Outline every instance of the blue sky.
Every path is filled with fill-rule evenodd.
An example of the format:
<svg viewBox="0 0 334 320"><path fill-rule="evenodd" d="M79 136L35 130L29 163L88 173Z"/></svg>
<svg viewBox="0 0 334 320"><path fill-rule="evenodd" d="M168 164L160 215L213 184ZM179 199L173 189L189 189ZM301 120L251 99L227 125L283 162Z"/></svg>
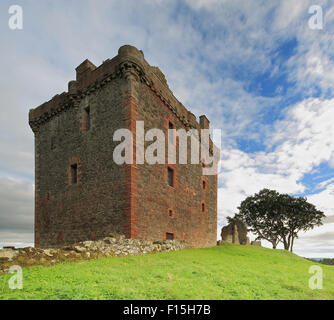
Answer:
<svg viewBox="0 0 334 320"><path fill-rule="evenodd" d="M243 199L265 187L292 194L306 196L329 217L325 225L303 235L296 243L296 253L306 256L334 256L334 127L332 123L334 116L334 38L334 6L328 0L320 0L315 3L323 7L324 27L321 31L309 29L309 8L315 2L306 0L181 0L121 0L73 0L69 1L25 0L2 0L0 4L1 65L0 84L0 122L0 244L31 244L33 237L33 204L34 158L33 135L28 125L28 111L67 89L67 82L75 78L75 67L87 58L97 65L116 55L119 47L125 44L131 44L144 51L146 60L152 65L157 65L164 73L171 89L179 100L197 116L207 114L213 127L221 129L223 133L222 152L222 168L219 178L219 228L226 222L226 216L232 215ZM8 26L8 9L13 3L23 7L23 30L10 30Z"/></svg>

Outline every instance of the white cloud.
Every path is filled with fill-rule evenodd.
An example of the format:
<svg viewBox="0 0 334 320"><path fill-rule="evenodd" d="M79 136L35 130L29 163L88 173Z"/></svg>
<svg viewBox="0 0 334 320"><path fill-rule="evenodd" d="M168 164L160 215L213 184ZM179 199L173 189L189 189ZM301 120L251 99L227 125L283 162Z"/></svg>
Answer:
<svg viewBox="0 0 334 320"><path fill-rule="evenodd" d="M202 8L210 10L214 10L217 9L217 6L220 6L228 2L229 1L221 0L186 0L185 2L191 7L196 10L202 9Z"/></svg>
<svg viewBox="0 0 334 320"><path fill-rule="evenodd" d="M9 245L12 243L21 243L24 247L24 243L27 245L33 242L33 232L34 210L34 189L32 184L26 181L16 180L0 177L0 246Z"/></svg>
<svg viewBox="0 0 334 320"><path fill-rule="evenodd" d="M320 210L324 212L328 216L334 216L334 183L330 183L332 184L328 184L324 190L318 193L308 196L308 200L315 205Z"/></svg>
<svg viewBox="0 0 334 320"><path fill-rule="evenodd" d="M278 31L276 30L287 32L295 31L296 25L300 23L301 19L306 16L307 18L308 9L312 3L312 1L306 0L297 0L292 3L291 1L287 0L280 0L272 25L272 30Z"/></svg>
<svg viewBox="0 0 334 320"><path fill-rule="evenodd" d="M307 232L301 234L298 240L296 240L295 247L295 252L298 254L310 257L329 257L334 258L334 239L333 224L325 224L322 226L314 229Z"/></svg>

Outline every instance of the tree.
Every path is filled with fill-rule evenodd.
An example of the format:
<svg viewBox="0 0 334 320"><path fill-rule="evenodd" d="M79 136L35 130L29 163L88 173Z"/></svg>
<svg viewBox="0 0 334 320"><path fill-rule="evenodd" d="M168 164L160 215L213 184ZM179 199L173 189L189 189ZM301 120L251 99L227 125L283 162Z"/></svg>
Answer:
<svg viewBox="0 0 334 320"><path fill-rule="evenodd" d="M295 238L298 238L298 233L301 231L306 231L314 228L323 224L323 220L325 216L324 213L319 210L317 210L315 206L307 201L307 198L301 197L295 198L285 194L286 195L281 195L282 200L281 201L285 208L285 212L283 224L280 234L284 245L284 248L292 252Z"/></svg>
<svg viewBox="0 0 334 320"><path fill-rule="evenodd" d="M278 232L281 222L282 214L278 199L279 193L273 190L263 189L259 193L245 199L241 204L239 208L239 213L234 217L244 222L249 228L249 230L257 235L256 241L263 239L269 241L275 250L280 240L280 237Z"/></svg>
<svg viewBox="0 0 334 320"><path fill-rule="evenodd" d="M294 240L297 238L300 231L306 231L322 224L322 221L325 216L321 211L317 210L313 204L308 203L306 198L301 197L295 198L286 194L279 194L276 190L263 189L257 194L246 198L239 206L239 213L235 215L235 218L241 220L250 228L249 230L257 235L257 240L268 240L272 245L275 250L279 242L283 242L285 250L292 250L294 244Z"/></svg>

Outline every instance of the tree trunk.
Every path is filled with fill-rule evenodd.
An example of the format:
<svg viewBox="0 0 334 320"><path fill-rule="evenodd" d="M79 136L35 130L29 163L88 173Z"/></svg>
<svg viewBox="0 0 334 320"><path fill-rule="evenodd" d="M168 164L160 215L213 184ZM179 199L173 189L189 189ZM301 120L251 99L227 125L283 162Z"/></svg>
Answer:
<svg viewBox="0 0 334 320"><path fill-rule="evenodd" d="M295 237L292 237L290 249L291 252L293 252L294 238Z"/></svg>

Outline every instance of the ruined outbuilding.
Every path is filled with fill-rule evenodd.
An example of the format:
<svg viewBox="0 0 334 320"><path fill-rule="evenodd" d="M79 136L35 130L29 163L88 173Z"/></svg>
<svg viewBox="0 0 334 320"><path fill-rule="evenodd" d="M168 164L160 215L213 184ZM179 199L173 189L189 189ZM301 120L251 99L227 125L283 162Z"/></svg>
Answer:
<svg viewBox="0 0 334 320"><path fill-rule="evenodd" d="M222 228L221 235L222 241L225 242L236 244L244 245L248 245L250 244L250 240L247 234L248 231L246 226L242 221L238 220L233 220L230 224Z"/></svg>

